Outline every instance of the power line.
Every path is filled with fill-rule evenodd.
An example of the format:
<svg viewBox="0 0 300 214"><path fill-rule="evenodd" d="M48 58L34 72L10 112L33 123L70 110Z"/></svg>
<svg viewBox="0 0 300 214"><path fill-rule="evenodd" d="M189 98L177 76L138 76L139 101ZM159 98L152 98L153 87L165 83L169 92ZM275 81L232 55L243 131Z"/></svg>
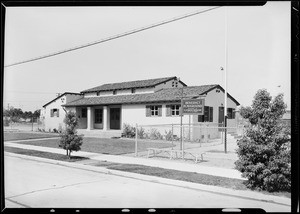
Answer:
<svg viewBox="0 0 300 214"><path fill-rule="evenodd" d="M133 34L150 29L156 27L173 22L186 18L197 15L203 13L222 7L223 6L218 6L212 8L200 11L193 12L188 14L177 17L154 24L144 27L133 30L120 34L103 39L92 42L82 45L71 48L53 53L47 55L41 56L27 60L22 61L3 66L5 67L9 67L34 61L54 56L80 49L94 45L123 37Z"/></svg>
<svg viewBox="0 0 300 214"><path fill-rule="evenodd" d="M37 92L23 91L14 91L6 90L3 92L8 93L22 93L37 94L56 94L59 92Z"/></svg>

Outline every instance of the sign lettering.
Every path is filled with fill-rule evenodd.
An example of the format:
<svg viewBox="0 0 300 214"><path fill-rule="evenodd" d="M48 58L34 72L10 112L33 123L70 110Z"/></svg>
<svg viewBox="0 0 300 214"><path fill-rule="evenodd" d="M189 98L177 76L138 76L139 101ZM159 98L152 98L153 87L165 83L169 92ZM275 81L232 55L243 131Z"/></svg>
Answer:
<svg viewBox="0 0 300 214"><path fill-rule="evenodd" d="M190 99L188 100L182 100L183 111L183 115L192 115L190 114L203 115L204 113L204 99Z"/></svg>

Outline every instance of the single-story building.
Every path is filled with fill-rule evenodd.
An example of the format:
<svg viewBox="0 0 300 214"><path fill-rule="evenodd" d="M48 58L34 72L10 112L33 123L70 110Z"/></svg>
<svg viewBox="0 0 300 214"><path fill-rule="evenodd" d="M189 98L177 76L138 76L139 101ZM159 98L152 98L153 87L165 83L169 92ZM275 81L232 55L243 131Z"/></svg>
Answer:
<svg viewBox="0 0 300 214"><path fill-rule="evenodd" d="M65 93L43 106L45 111L45 125L46 129L61 126L63 119L61 118L63 110L76 112L80 121L78 131L86 135L93 135L105 137L121 136L122 131L124 124L128 124L132 126L139 125L180 124L180 119L181 97L197 98L200 96L205 100L204 115L184 115L182 119L183 124L197 124L208 123L217 125L224 122L224 90L219 84L196 86L188 86L175 76L171 77L116 83L106 84L82 91L80 94L74 93ZM239 103L228 93L227 103L228 121L228 126L236 126L235 110ZM196 129L192 130L194 139L202 137L200 133L199 134ZM62 103L62 98L66 99Z"/></svg>

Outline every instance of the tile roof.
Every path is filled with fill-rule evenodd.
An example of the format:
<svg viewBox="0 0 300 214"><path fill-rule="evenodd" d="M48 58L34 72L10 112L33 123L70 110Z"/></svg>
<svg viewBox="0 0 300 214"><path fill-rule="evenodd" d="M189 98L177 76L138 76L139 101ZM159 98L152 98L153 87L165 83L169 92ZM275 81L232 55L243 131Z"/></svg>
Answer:
<svg viewBox="0 0 300 214"><path fill-rule="evenodd" d="M71 92L64 92L64 93L58 96L44 105L43 104L43 109L45 107L56 100L68 94L73 95L80 95L82 94Z"/></svg>
<svg viewBox="0 0 300 214"><path fill-rule="evenodd" d="M181 88L165 88L167 89L162 89L154 93L137 94L127 95L102 96L95 97L91 97L83 98L63 105L67 107L78 106L89 106L98 105L121 104L126 104L143 103L166 102L176 102L180 101L181 92ZM183 92L184 96L202 95L212 90L217 87L224 91L224 90L221 86L214 84L216 85L208 85L198 86L184 87ZM239 104L235 99L228 94L229 97L234 100L238 106Z"/></svg>
<svg viewBox="0 0 300 214"><path fill-rule="evenodd" d="M119 89L141 88L148 87L152 87L165 82L172 79L176 79L176 75L172 77L159 78L153 79L141 80L125 82L117 83L112 83L106 84L89 89L82 91L81 93L91 92L104 91ZM182 82L180 83L184 84L186 87L186 84Z"/></svg>

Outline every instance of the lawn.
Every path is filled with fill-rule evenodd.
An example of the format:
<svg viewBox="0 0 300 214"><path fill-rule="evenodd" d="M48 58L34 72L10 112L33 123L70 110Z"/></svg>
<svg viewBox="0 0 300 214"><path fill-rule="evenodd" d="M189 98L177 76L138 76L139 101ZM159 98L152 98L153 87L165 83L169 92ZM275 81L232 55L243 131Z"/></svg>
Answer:
<svg viewBox="0 0 300 214"><path fill-rule="evenodd" d="M22 140L31 139L47 138L54 137L58 137L59 135L55 133L44 133L36 132L38 133L32 132L33 133L27 132L4 132L4 141Z"/></svg>
<svg viewBox="0 0 300 214"><path fill-rule="evenodd" d="M94 138L84 137L83 139L83 143L81 147L81 151L97 153L117 155L123 154L134 153L135 151L135 140L119 139ZM32 141L22 142L18 142L21 144L25 144L32 145L41 146L45 147L58 148L59 139L48 139L46 140ZM151 142L144 142L140 141L138 145L138 150L139 152L144 151L151 147L160 148L171 147L171 144L167 143Z"/></svg>

